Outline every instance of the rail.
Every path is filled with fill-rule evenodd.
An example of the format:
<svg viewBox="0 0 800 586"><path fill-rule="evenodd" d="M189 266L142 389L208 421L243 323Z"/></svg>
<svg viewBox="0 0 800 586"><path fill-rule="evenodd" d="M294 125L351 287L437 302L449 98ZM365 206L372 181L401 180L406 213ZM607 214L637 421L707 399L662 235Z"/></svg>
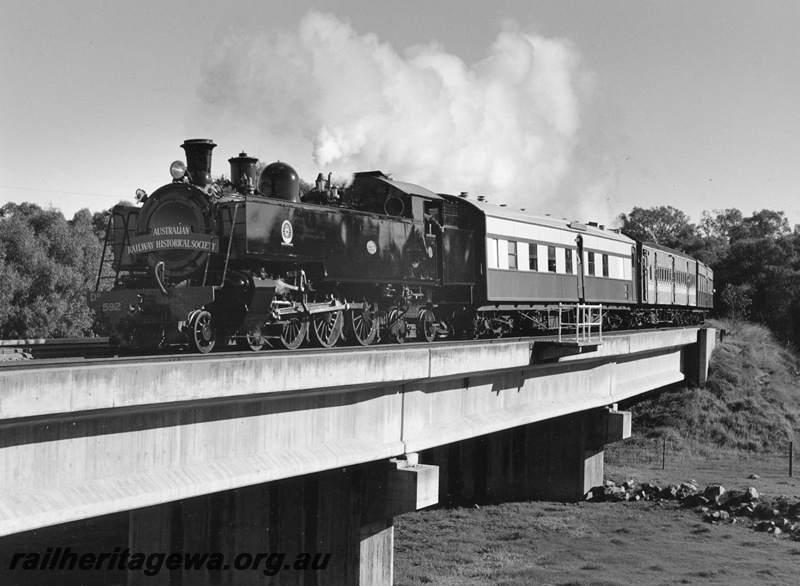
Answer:
<svg viewBox="0 0 800 586"><path fill-rule="evenodd" d="M596 305L578 304L567 304L559 303L558 342L575 341L579 343L601 342L603 338L603 304Z"/></svg>
<svg viewBox="0 0 800 586"><path fill-rule="evenodd" d="M9 340L0 340L0 361L4 361L34 358L84 357L105 356L111 354L112 350L108 337L98 337L94 338L58 338L54 339L36 338Z"/></svg>

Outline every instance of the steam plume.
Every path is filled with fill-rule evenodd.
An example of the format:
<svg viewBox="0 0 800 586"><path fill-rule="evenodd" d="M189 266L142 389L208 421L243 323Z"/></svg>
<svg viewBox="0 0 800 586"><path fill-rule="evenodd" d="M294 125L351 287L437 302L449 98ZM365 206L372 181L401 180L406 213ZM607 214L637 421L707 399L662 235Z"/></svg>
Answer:
<svg viewBox="0 0 800 586"><path fill-rule="evenodd" d="M260 38L230 38L207 57L199 93L209 118L218 120L220 129L250 127L256 156L272 155L294 164L303 175L305 161L313 160L319 170L347 177L355 171L380 169L400 180L417 183L438 192L483 194L494 202L541 212L585 212L586 204L565 206L564 190L580 189L581 181L570 175L581 125L580 113L592 86L592 76L581 68L578 52L566 40L550 39L509 26L496 39L487 58L471 65L434 44L412 48L402 55L372 34L361 34L334 16L312 11L303 18L296 31ZM604 180L589 177L593 201L604 199ZM578 200L580 194L573 192L567 200Z"/></svg>

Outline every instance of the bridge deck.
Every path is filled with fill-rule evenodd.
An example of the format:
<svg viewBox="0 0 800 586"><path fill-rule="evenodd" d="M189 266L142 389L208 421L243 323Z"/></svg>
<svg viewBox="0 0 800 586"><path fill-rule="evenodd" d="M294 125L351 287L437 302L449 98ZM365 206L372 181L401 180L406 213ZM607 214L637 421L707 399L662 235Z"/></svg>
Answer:
<svg viewBox="0 0 800 586"><path fill-rule="evenodd" d="M125 360L25 370L0 369L0 535L264 482L388 458L566 414L605 406L685 379L698 352L702 329L688 328L608 337L594 351L542 361L532 340L461 345L397 346L334 352L205 356L187 360Z"/></svg>

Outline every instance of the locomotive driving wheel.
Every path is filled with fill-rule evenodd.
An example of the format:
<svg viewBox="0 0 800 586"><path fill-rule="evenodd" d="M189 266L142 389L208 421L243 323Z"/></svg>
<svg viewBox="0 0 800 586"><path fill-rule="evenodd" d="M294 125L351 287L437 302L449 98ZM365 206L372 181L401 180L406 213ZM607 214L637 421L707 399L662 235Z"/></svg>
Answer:
<svg viewBox="0 0 800 586"><path fill-rule="evenodd" d="M362 346L367 346L373 343L377 338L379 326L377 304L370 303L363 301L361 309L354 309L346 313L345 321L346 333L347 338L353 340Z"/></svg>
<svg viewBox="0 0 800 586"><path fill-rule="evenodd" d="M342 331L344 321L342 311L337 311L320 313L312 315L312 337L314 344L326 348L333 347L339 339Z"/></svg>
<svg viewBox="0 0 800 586"><path fill-rule="evenodd" d="M387 333L389 338L397 343L402 344L405 342L408 328L403 313L402 315L398 309L394 308L389 311L387 318Z"/></svg>
<svg viewBox="0 0 800 586"><path fill-rule="evenodd" d="M285 323L282 327L280 338L281 344L287 349L294 350L300 347L307 338L309 327L307 321L294 317Z"/></svg>
<svg viewBox="0 0 800 586"><path fill-rule="evenodd" d="M261 351L265 343L260 327L255 327L244 336L236 339L236 343L237 347L243 350Z"/></svg>
<svg viewBox="0 0 800 586"><path fill-rule="evenodd" d="M429 343L435 340L437 332L437 325L436 320L432 311L425 309L420 311L417 323L417 335L419 338L424 339Z"/></svg>
<svg viewBox="0 0 800 586"><path fill-rule="evenodd" d="M212 351L216 343L216 333L211 324L211 314L205 310L200 310L193 313L188 322L188 330L187 334L189 342L189 346L191 350L205 354Z"/></svg>

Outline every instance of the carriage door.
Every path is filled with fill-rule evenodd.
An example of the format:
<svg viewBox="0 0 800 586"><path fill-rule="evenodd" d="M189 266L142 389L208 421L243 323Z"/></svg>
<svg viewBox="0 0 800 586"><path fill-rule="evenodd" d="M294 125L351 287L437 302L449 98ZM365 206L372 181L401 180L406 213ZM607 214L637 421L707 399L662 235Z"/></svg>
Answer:
<svg viewBox="0 0 800 586"><path fill-rule="evenodd" d="M653 257L654 255L654 288L655 296L654 303L659 304L659 287L661 279L660 268L658 262L658 253L654 252Z"/></svg>
<svg viewBox="0 0 800 586"><path fill-rule="evenodd" d="M671 280L670 278L671 286L671 304L675 305L676 299L676 264L674 256L670 256L671 264Z"/></svg>
<svg viewBox="0 0 800 586"><path fill-rule="evenodd" d="M649 260L649 251L645 249L642 249L641 260L641 265L638 272L640 281L640 285L639 287L641 298L641 303L649 303L649 279L648 268L650 263Z"/></svg>
<svg viewBox="0 0 800 586"><path fill-rule="evenodd" d="M585 302L584 253L583 240L582 235L579 234L576 239L577 249L577 285L578 289L577 293L579 302Z"/></svg>

